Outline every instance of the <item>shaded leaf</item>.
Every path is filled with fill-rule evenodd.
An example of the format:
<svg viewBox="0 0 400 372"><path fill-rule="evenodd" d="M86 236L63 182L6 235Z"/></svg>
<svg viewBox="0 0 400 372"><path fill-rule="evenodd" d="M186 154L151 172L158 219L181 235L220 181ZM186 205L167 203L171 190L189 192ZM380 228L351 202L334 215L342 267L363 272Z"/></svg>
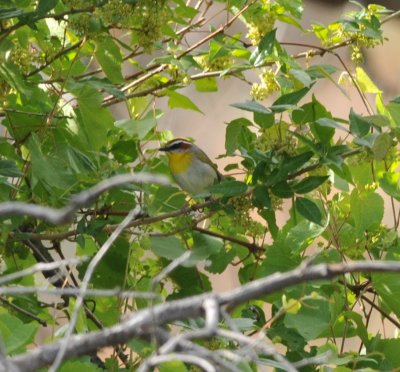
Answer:
<svg viewBox="0 0 400 372"><path fill-rule="evenodd" d="M232 155L239 147L244 145L246 141L245 140L245 136L250 135L250 131L247 127L253 124L247 119L243 118L239 118L234 120L229 123L226 130L225 139L225 147L228 155Z"/></svg>
<svg viewBox="0 0 400 372"><path fill-rule="evenodd" d="M321 212L319 208L314 202L310 200L305 198L297 197L295 203L296 208L299 213L305 218L310 221L320 225L322 225L322 216Z"/></svg>
<svg viewBox="0 0 400 372"><path fill-rule="evenodd" d="M44 15L51 10L55 8L58 3L58 0L39 0L38 3L36 10L36 11L39 16L43 16Z"/></svg>
<svg viewBox="0 0 400 372"><path fill-rule="evenodd" d="M325 182L329 177L327 176L311 176L306 178L295 184L291 185L292 190L296 193L302 194L307 193L315 189Z"/></svg>
<svg viewBox="0 0 400 372"><path fill-rule="evenodd" d="M122 55L120 49L114 42L111 38L106 38L99 42L98 41L95 54L97 61L98 61L107 77L114 83L122 83L124 80L121 70L122 61L123 61Z"/></svg>
<svg viewBox="0 0 400 372"><path fill-rule="evenodd" d="M219 194L225 196L234 196L239 195L247 191L247 185L244 183L239 181L231 180L226 180L228 181L223 181L219 183L213 185L208 189L214 194Z"/></svg>
<svg viewBox="0 0 400 372"><path fill-rule="evenodd" d="M285 94L279 97L273 104L271 108L271 110L274 106L283 105L296 105L309 91L311 87L312 86L308 87L305 87L301 89L291 93Z"/></svg>
<svg viewBox="0 0 400 372"><path fill-rule="evenodd" d="M19 177L23 176L23 172L17 167L15 161L9 160L0 160L0 174L1 176L10 177Z"/></svg>
<svg viewBox="0 0 400 372"><path fill-rule="evenodd" d="M386 156L393 145L393 141L391 136L390 134L385 132L378 135L375 139L372 146L372 150L374 154L374 158L377 160L383 160Z"/></svg>
<svg viewBox="0 0 400 372"><path fill-rule="evenodd" d="M290 313L285 316L284 324L288 327L296 329L299 334L303 336L307 340L313 340L317 338L321 335L330 330L330 323L331 317L329 309L329 305L327 301L315 300L308 300L305 306L302 306L300 310L295 315Z"/></svg>
<svg viewBox="0 0 400 372"><path fill-rule="evenodd" d="M254 112L252 113L267 114L271 114L272 112L271 110L255 101L247 101L243 103L235 103L231 104L231 106L247 111Z"/></svg>
<svg viewBox="0 0 400 372"><path fill-rule="evenodd" d="M363 137L369 133L371 127L370 123L361 116L357 114L351 109L349 117L350 125L350 130L352 134L359 137Z"/></svg>
<svg viewBox="0 0 400 372"><path fill-rule="evenodd" d="M187 251L186 250L181 241L175 237L172 236L168 237L150 237L151 249L157 256L172 260L177 258Z"/></svg>

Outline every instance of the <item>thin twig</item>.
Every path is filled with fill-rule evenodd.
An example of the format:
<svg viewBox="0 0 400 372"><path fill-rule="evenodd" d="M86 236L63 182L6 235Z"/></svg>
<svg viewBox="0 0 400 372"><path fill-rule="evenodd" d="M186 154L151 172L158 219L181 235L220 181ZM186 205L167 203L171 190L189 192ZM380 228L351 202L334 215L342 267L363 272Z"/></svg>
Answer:
<svg viewBox="0 0 400 372"><path fill-rule="evenodd" d="M0 296L0 300L4 305L9 307L13 309L13 310L22 314L25 316L34 320L41 324L41 325L45 327L47 326L47 322L34 314L16 305L7 299L2 296Z"/></svg>
<svg viewBox="0 0 400 372"><path fill-rule="evenodd" d="M37 272L47 271L51 271L55 269L64 268L71 265L78 265L87 258L82 257L80 258L74 258L61 260L54 262L47 263L42 262L34 265L26 269L16 272L10 274L4 275L0 277L0 285L17 279L26 276L31 275Z"/></svg>

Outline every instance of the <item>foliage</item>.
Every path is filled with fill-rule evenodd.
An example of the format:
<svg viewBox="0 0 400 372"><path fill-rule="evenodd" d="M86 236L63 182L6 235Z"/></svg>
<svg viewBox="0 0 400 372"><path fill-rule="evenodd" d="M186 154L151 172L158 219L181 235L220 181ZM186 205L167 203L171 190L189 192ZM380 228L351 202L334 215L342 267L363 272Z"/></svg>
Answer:
<svg viewBox="0 0 400 372"><path fill-rule="evenodd" d="M239 115L226 126L225 158L237 155L224 170L242 174L240 181L230 177L213 187L214 198L200 214L188 213L186 195L173 185L128 185L102 194L93 206L83 207L72 222L58 227L29 217L11 217L2 219L2 274L16 273L38 262L59 259L71 244L77 257L93 257L131 208L140 207L142 213L135 226L120 236L98 266L90 283L91 289L108 288L157 292L164 302L212 290L211 274L219 274L238 264L240 284L294 268L305 260L330 263L356 259L399 260L399 152L400 98L385 102L383 94L361 66L347 65L336 53L337 49L348 48L354 63L361 63L363 50L383 43L382 24L387 12L382 6L360 7L332 24L299 25L303 11L302 0L244 0L187 2L180 0L5 0L0 5L0 112L4 133L0 141L0 201L21 201L61 208L71 196L115 174L144 171L169 175L166 159L155 152L159 144L172 138L171 132L157 129L167 101L168 107L200 111L198 105L185 94L184 88L193 85L198 92L209 94L218 90L222 79L241 79L249 83L247 100L232 103ZM265 334L275 344L285 347L285 357L291 362L326 355L303 370L335 366L341 371L364 369L389 370L399 366L399 339L371 333L367 302L388 322L400 327L399 275L383 273L374 275L352 274L333 281L300 284L236 307L230 314L236 327L246 335ZM68 315L74 307L73 297L54 304L36 294L18 295L0 296L4 304L0 316L0 329L6 352L11 355L25 351L34 339L40 324L58 325L62 318L52 316L54 307ZM121 315L152 305L144 299L127 300L109 297L88 299L75 327L78 333L116 324ZM321 80L337 84L339 94L343 90L336 78L341 74L355 86L365 105L368 116L351 110L346 118L337 118L319 101L317 88ZM123 363L133 369L152 353L155 346L133 339L125 349L116 348L104 364L109 370L116 371ZM276 35L277 20L317 37L321 45L300 45L304 51L292 56ZM262 354L257 357L244 356L238 370L255 370L257 365L277 366L270 356ZM239 343L216 337L199 343L211 350L240 348ZM152 279L187 250L193 251L190 258L156 283ZM85 264L53 285L74 286L85 275ZM65 362L60 370L98 369L88 358ZM28 275L11 281L10 286L40 286L44 278ZM199 328L203 321L196 319L175 325L182 332ZM191 367L178 361L163 364L160 370L187 370ZM211 22L220 8L226 13L226 23L217 28ZM185 39L200 30L205 31L197 42L189 46ZM228 27L240 22L246 30L233 36ZM330 53L338 58L335 66L318 59ZM129 116L117 119L113 106L125 109ZM195 226L206 216L211 223L206 230ZM284 224L276 222L280 209L288 212ZM347 339L354 337L356 348L344 348ZM383 223L383 215L392 213L391 222ZM62 329L52 339L64 337ZM273 95L273 104L262 102ZM376 109L368 103L374 98ZM45 275L49 281L54 272ZM257 72L256 80L249 72Z"/></svg>

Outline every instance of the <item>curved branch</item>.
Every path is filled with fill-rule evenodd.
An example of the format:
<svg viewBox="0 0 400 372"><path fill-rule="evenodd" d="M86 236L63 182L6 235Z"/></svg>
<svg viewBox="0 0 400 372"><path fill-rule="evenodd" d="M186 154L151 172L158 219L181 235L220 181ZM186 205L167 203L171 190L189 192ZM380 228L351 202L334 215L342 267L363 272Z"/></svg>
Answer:
<svg viewBox="0 0 400 372"><path fill-rule="evenodd" d="M44 220L45 221L57 225L69 222L80 208L85 206L91 203L99 196L110 189L129 183L156 183L162 185L170 185L169 181L165 176L146 173L139 173L137 174L125 174L114 176L102 181L93 187L71 197L70 201L67 206L60 209L52 208L29 203L19 202L10 202L0 203L0 217L11 216L28 216Z"/></svg>

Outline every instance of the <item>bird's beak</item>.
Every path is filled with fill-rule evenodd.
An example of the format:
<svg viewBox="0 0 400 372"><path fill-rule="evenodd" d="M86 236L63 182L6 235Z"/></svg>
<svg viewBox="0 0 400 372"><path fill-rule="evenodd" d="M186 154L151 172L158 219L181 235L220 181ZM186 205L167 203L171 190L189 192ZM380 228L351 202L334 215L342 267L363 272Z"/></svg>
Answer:
<svg viewBox="0 0 400 372"><path fill-rule="evenodd" d="M163 151L163 152L167 151L167 148L165 147L161 147L157 150L159 151Z"/></svg>

